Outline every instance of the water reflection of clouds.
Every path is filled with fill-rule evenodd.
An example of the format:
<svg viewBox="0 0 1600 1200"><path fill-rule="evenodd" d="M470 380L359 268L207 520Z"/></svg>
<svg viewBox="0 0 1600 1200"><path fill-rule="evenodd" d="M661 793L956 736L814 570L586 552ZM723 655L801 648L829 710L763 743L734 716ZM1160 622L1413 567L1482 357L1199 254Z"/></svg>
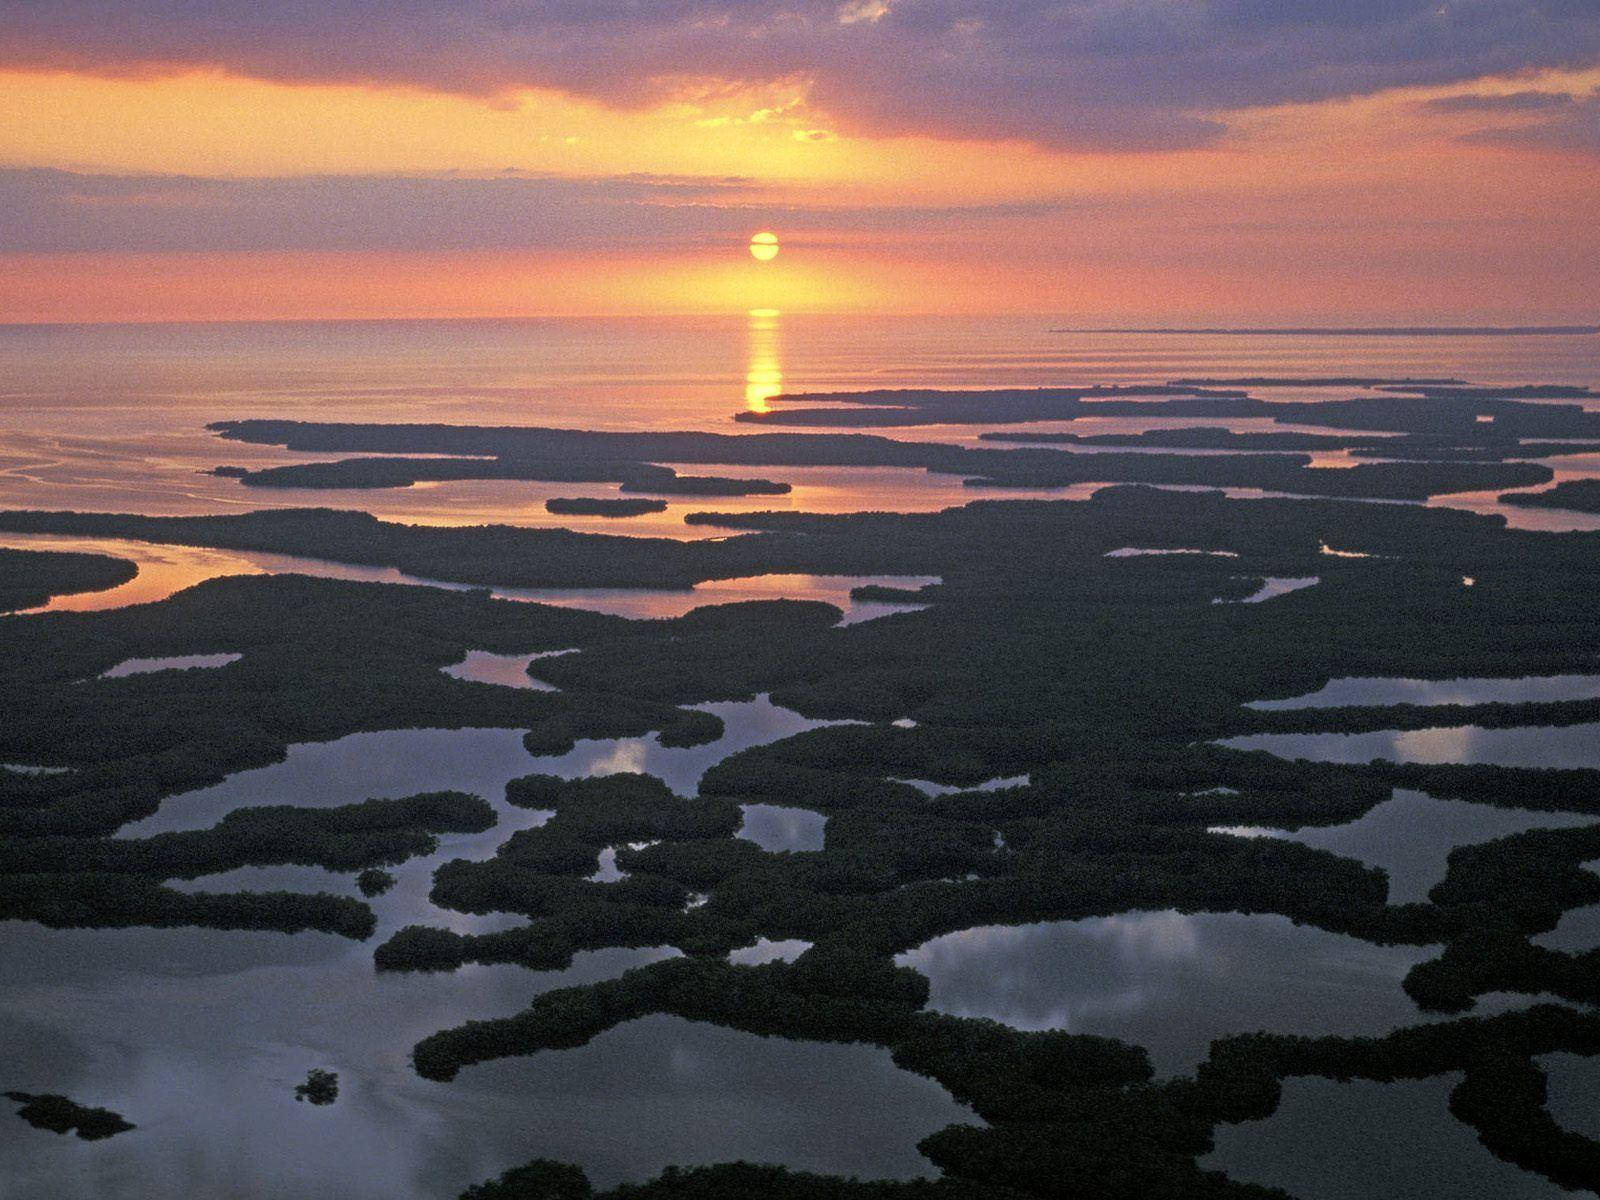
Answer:
<svg viewBox="0 0 1600 1200"><path fill-rule="evenodd" d="M1435 797L1400 788L1391 797L1352 822L1326 827L1306 827L1294 832L1264 827L1214 827L1211 832L1248 837L1277 837L1321 849L1383 869L1389 877L1388 903L1424 902L1431 888L1446 876L1448 852L1456 846L1483 842L1527 830L1545 828L1569 828L1595 823L1596 817L1572 813L1531 811Z"/></svg>
<svg viewBox="0 0 1600 1200"><path fill-rule="evenodd" d="M473 966L449 973L373 973L368 945L326 935L177 930L47 930L24 922L3 922L0 933L0 1067L11 1086L70 1092L121 1111L162 1136L111 1140L88 1147L40 1137L19 1122L0 1123L0 1147L11 1187L40 1200L73 1200L83 1193L86 1157L97 1195L165 1194L226 1195L245 1177L256 1195L277 1200L332 1193L358 1200L421 1200L448 1194L537 1155L583 1162L602 1185L649 1176L667 1164L748 1158L819 1170L903 1178L930 1172L914 1148L918 1136L972 1115L932 1082L894 1067L885 1049L792 1043L663 1017L627 1023L579 1049L482 1064L445 1086L416 1077L407 1058L416 1039L470 1019L513 1015L541 992L607 978L678 953L668 948L581 951L565 971L537 972L511 965ZM341 1075L340 1103L315 1113L293 1102L291 1088L311 1066L327 1066Z"/></svg>
<svg viewBox="0 0 1600 1200"><path fill-rule="evenodd" d="M1441 680L1389 677L1349 677L1332 679L1316 691L1288 699L1250 702L1245 707L1265 711L1321 707L1412 704L1417 705L1463 705L1495 702L1512 703L1567 701L1600 697L1600 674L1568 674L1551 676L1529 676L1506 678L1469 677Z"/></svg>
<svg viewBox="0 0 1600 1200"><path fill-rule="evenodd" d="M166 799L154 815L124 827L118 837L142 837L161 832L209 827L237 807L278 803L322 808L351 803L377 796L401 796L426 791L455 789L481 795L500 807L506 782L522 774L543 773L572 778L639 770L660 776L679 794L693 794L704 771L728 754L835 722L811 720L774 704L764 694L751 701L715 702L693 707L721 717L725 734L715 742L695 747L662 747L655 737L580 740L572 750L561 755L530 756L522 744L523 732L515 729L397 730L354 734L331 742L292 744L282 762L236 773L216 785ZM499 832L528 818L527 811L502 806Z"/></svg>
<svg viewBox="0 0 1600 1200"><path fill-rule="evenodd" d="M680 795L694 795L700 778L709 767L735 752L837 722L813 720L771 703L766 693L752 701L716 702L691 706L722 718L724 735L713 743L691 747L662 747L655 735L636 738L579 740L573 750L559 755L546 755L531 759L525 773L538 772L572 778L627 772L641 772L656 775Z"/></svg>
<svg viewBox="0 0 1600 1200"><path fill-rule="evenodd" d="M896 957L930 978L930 1008L955 1015L993 1018L1026 1030L1057 1028L1116 1037L1146 1046L1160 1075L1187 1071L1204 1058L1212 1038L1259 1028L1288 1033L1380 1033L1422 1017L1398 984L1410 967L1435 953L1431 948L1374 946L1351 937L1293 923L1281 915L1187 914L1165 911L1009 927L980 927L944 935Z"/></svg>
<svg viewBox="0 0 1600 1200"><path fill-rule="evenodd" d="M1264 750L1285 758L1344 763L1365 763L1375 759L1423 763L1477 763L1526 768L1600 768L1600 722L1566 726L1490 728L1471 726L1441 727L1417 730L1356 733L1260 734L1224 739L1218 744L1239 749Z"/></svg>
<svg viewBox="0 0 1600 1200"><path fill-rule="evenodd" d="M1592 904L1566 910L1553 929L1535 936L1530 940L1536 945L1566 953L1581 954L1600 948L1600 904Z"/></svg>
<svg viewBox="0 0 1600 1200"><path fill-rule="evenodd" d="M734 836L754 843L769 852L809 852L823 849L827 816L815 811L796 807L765 804L746 804L741 806L743 822Z"/></svg>
<svg viewBox="0 0 1600 1200"><path fill-rule="evenodd" d="M928 780L910 778L890 777L892 782L908 784L931 796L942 796L967 791L992 791L1006 788L1024 786L1030 783L1030 775L1023 775L993 778L969 785L951 785Z"/></svg>
<svg viewBox="0 0 1600 1200"><path fill-rule="evenodd" d="M427 924L464 934L481 934L521 926L525 918L507 913L471 914L435 907L429 897L434 869L448 859L488 860L514 831L542 826L553 813L515 807L504 801L506 782L532 772L575 778L626 772L658 774L677 793L692 796L705 769L731 753L825 725L775 705L764 694L751 701L721 702L695 706L724 720L724 737L703 747L662 747L655 737L583 740L564 755L533 757L524 749L520 729L402 730L357 734L331 742L291 745L283 762L234 774L218 785L167 799L153 816L123 828L120 837L142 837L161 832L210 827L235 808L277 803L328 807L383 796L451 789L482 795L496 811L496 824L480 833L441 835L437 851L391 869L396 881L392 889L368 901L377 917L380 938L407 924ZM278 866L240 868L178 884L185 891L276 890L353 894L352 878L313 867ZM776 809L758 814L754 828L770 849L820 849L825 817L802 809ZM602 862L599 875L611 878Z"/></svg>
<svg viewBox="0 0 1600 1200"><path fill-rule="evenodd" d="M751 946L735 949L728 954L728 961L735 965L757 966L776 961L792 962L812 947L813 943L800 939L786 939L772 940L761 936Z"/></svg>
<svg viewBox="0 0 1600 1200"><path fill-rule="evenodd" d="M470 650L461 662L443 668L445 674L459 679L529 690L550 691L558 690L554 686L530 676L527 670L533 661L563 652L546 652L534 654L500 654L479 650Z"/></svg>
<svg viewBox="0 0 1600 1200"><path fill-rule="evenodd" d="M99 611L158 601L210 579L224 576L295 573L330 579L437 587L455 591L473 590L471 585L411 576L393 568L373 567L292 556L146 543L137 540L0 534L0 547L97 553L131 560L139 568L134 580L103 591L54 596L47 604L24 612ZM704 581L689 589L607 588L492 588L493 598L576 608L639 619L673 618L705 605L776 599L816 600L842 609L844 625L925 607L916 603L855 600L850 594L855 587L878 586L914 591L941 581L936 575L809 575L792 572ZM956 503L972 499L964 494Z"/></svg>
<svg viewBox="0 0 1600 1200"><path fill-rule="evenodd" d="M1600 1110L1594 1102L1595 1095L1600 1095L1600 1057L1581 1055L1569 1052L1558 1052L1538 1057L1536 1061L1548 1077L1547 1106L1551 1116L1562 1128L1592 1139L1600 1140Z"/></svg>

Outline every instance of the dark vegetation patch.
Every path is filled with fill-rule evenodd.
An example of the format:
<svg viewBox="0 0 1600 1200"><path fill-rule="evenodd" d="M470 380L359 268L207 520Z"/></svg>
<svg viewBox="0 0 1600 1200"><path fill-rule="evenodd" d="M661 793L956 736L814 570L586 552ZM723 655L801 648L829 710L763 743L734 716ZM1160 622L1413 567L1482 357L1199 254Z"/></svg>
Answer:
<svg viewBox="0 0 1600 1200"><path fill-rule="evenodd" d="M354 486L388 486L423 478L520 478L517 467L494 464L523 464L533 458L561 463L563 471L616 470L618 459L758 465L915 467L967 477L985 487L1063 487L1090 481L1251 488L1311 495L1415 500L1450 492L1536 486L1554 478L1544 465L1506 461L1576 451L1559 443L1523 446L1522 439L1600 437L1600 414L1587 414L1578 406L1519 402L1506 392L1447 391L1313 403L1274 403L1234 390L1159 387L1127 389L1012 389L969 391L877 391L782 397L769 414L740 413L738 419L770 424L856 428L955 423L1004 424L1094 416L1255 418L1363 431L1358 435L1255 434L1223 436L1215 448L1234 452L1218 455L1140 453L1083 455L1038 447L1005 450L898 441L868 435L812 434L599 433L554 429L236 421L213 425L224 437L323 452L471 454L477 458L360 459L272 468L274 479L327 487L349 478ZM1315 468L1305 451L1337 447L1365 456L1403 459L1342 468ZM1191 449L1204 444L1161 433L1130 439L1129 447ZM1037 442L1076 440L1076 435L991 435ZM627 481L622 490L665 490L669 480L644 488ZM1374 438L1369 430L1394 430L1401 438ZM1102 448L1119 442L1099 437L1088 442ZM825 407L796 408L794 401L818 402ZM1213 440L1224 431L1203 430Z"/></svg>
<svg viewBox="0 0 1600 1200"><path fill-rule="evenodd" d="M321 1068L313 1068L308 1073L305 1080L294 1088L294 1092L296 1101L305 1101L317 1106L325 1106L333 1104L337 1100L339 1089L338 1077L337 1073Z"/></svg>
<svg viewBox="0 0 1600 1200"><path fill-rule="evenodd" d="M105 555L70 552L0 549L0 613L42 606L54 596L106 590L132 580L137 574L137 566L129 561Z"/></svg>
<svg viewBox="0 0 1600 1200"><path fill-rule="evenodd" d="M601 516L622 518L666 511L668 506L665 501L638 499L606 498L579 498L551 498L545 502L546 511L556 515Z"/></svg>
<svg viewBox="0 0 1600 1200"><path fill-rule="evenodd" d="M1530 442L1493 424L1474 423L1456 435L1430 434L1391 434L1372 436L1294 432L1234 432L1222 427L1193 427L1153 430L1124 434L1031 433L1025 430L979 434L981 441L1003 443L1210 450L1242 453L1266 451L1287 452L1347 452L1354 457L1406 461L1490 461L1535 459L1600 452L1600 442Z"/></svg>
<svg viewBox="0 0 1600 1200"><path fill-rule="evenodd" d="M59 1094L34 1094L18 1091L5 1092L6 1099L20 1105L17 1115L34 1127L61 1134L74 1133L82 1140L101 1140L136 1128L118 1114L106 1108L82 1106Z"/></svg>
<svg viewBox="0 0 1600 1200"><path fill-rule="evenodd" d="M1600 480L1585 479L1565 481L1547 490L1535 492L1512 492L1500 496L1500 502L1525 507L1560 509L1589 513L1600 513ZM1590 451L1594 447L1584 447Z"/></svg>
<svg viewBox="0 0 1600 1200"><path fill-rule="evenodd" d="M286 933L320 931L364 941L375 929L375 917L368 905L349 897L291 892L187 893L168 888L147 876L84 871L43 873L21 872L0 875L0 915L7 919L29 919L53 928L200 927L237 930L273 930Z"/></svg>
<svg viewBox="0 0 1600 1200"><path fill-rule="evenodd" d="M160 833L144 838L86 841L71 836L48 836L0 845L0 874L23 871L90 871L191 879L248 865L316 865L338 872L378 864L394 865L411 856L429 854L437 847L436 833L480 832L494 825L494 812L484 799L462 793L440 792L395 799L375 799L329 809L278 805L234 809L210 829Z"/></svg>
<svg viewBox="0 0 1600 1200"><path fill-rule="evenodd" d="M718 477L681 476L671 468L640 461L611 461L604 458L564 457L558 453L566 447L556 446L549 457L526 457L513 448L509 454L470 458L421 458L387 457L283 465L253 470L229 466L215 468L211 474L239 480L247 486L269 488L341 488L374 489L407 487L423 481L506 480L557 482L617 483L622 491L666 495L723 496L788 494L791 485L771 480Z"/></svg>
<svg viewBox="0 0 1600 1200"><path fill-rule="evenodd" d="M215 784L233 772L282 760L288 745L381 729L495 727L534 730L560 750L579 737L637 737L656 731L677 744L695 744L719 737L722 723L711 714L592 689L561 695L455 680L440 671L473 647L511 654L659 637L705 643L724 631L739 640L832 625L838 611L825 605L774 602L709 608L674 621L636 622L581 611L492 601L482 594L280 577L218 579L160 603L89 614L53 614L0 621L0 667L8 692L7 720L0 722L0 761L72 769L49 773L0 769L0 915L60 926L201 924L229 928L320 929L364 938L373 928L372 912L355 898L291 893L191 894L161 886L165 878L190 878L247 864L315 863L339 870L390 864L434 849L436 833L481 830L492 824L492 812L482 799L450 793L321 809L282 806L234 811L213 829L112 840L119 826L152 814L164 797ZM94 678L123 659L225 650L245 655L226 669Z"/></svg>

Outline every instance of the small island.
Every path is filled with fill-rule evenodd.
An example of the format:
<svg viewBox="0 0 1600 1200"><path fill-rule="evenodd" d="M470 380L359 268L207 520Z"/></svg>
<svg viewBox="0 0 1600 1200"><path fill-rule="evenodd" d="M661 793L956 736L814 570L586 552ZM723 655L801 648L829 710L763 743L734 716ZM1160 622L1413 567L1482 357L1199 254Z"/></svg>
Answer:
<svg viewBox="0 0 1600 1200"><path fill-rule="evenodd" d="M1590 479L1575 479L1562 482L1550 488L1538 491L1525 491L1504 493L1499 498L1500 502L1521 507L1560 509L1591 514L1600 514L1600 480Z"/></svg>
<svg viewBox="0 0 1600 1200"><path fill-rule="evenodd" d="M82 1140L102 1140L136 1128L120 1115L106 1108L83 1106L60 1094L34 1094L18 1091L9 1091L4 1094L7 1099L20 1105L17 1115L34 1127L64 1135L72 1131Z"/></svg>
<svg viewBox="0 0 1600 1200"><path fill-rule="evenodd" d="M332 1105L338 1098L338 1075L334 1072L318 1068L314 1068L308 1071L305 1081L294 1088L296 1101L305 1101L318 1106Z"/></svg>
<svg viewBox="0 0 1600 1200"><path fill-rule="evenodd" d="M568 497L548 499L545 504L546 511L553 515L592 516L620 518L665 512L669 506L666 501L649 499Z"/></svg>
<svg viewBox="0 0 1600 1200"><path fill-rule="evenodd" d="M384 894L394 886L396 880L393 874L380 868L374 867L362 870L356 877L357 886L364 897L371 898Z"/></svg>

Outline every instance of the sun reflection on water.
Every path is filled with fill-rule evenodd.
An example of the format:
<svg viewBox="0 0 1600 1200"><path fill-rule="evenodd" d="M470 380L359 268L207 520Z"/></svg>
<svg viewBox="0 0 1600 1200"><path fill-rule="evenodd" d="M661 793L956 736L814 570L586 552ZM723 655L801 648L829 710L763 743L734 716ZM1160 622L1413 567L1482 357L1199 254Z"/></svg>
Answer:
<svg viewBox="0 0 1600 1200"><path fill-rule="evenodd" d="M783 384L780 350L780 312L775 309L758 308L749 311L748 319L745 403L747 410L758 413L770 412L770 399L781 393Z"/></svg>

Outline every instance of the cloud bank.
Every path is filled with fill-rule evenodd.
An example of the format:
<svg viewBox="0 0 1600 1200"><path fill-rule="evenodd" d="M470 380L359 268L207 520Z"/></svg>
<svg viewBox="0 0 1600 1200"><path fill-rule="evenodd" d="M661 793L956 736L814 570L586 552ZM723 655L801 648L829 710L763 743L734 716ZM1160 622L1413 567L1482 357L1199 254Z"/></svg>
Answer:
<svg viewBox="0 0 1600 1200"><path fill-rule="evenodd" d="M171 252L506 251L684 247L705 244L738 245L755 229L776 225L816 238L916 229L929 237L1002 218L1057 210L1056 202L934 207L795 206L773 203L752 180L638 175L575 179L515 174L492 177L387 174L225 179L188 176L87 174L50 169L0 169L0 253Z"/></svg>
<svg viewBox="0 0 1600 1200"><path fill-rule="evenodd" d="M1217 139L1229 109L1359 94L1402 85L1446 85L1488 75L1600 64L1600 5L1588 0L911 0L426 0L0 0L0 66L137 74L212 66L271 80L406 85L502 100L527 87L551 87L624 107L727 86L793 84L840 129L866 133L1026 139L1050 146L1131 150L1185 147Z"/></svg>

